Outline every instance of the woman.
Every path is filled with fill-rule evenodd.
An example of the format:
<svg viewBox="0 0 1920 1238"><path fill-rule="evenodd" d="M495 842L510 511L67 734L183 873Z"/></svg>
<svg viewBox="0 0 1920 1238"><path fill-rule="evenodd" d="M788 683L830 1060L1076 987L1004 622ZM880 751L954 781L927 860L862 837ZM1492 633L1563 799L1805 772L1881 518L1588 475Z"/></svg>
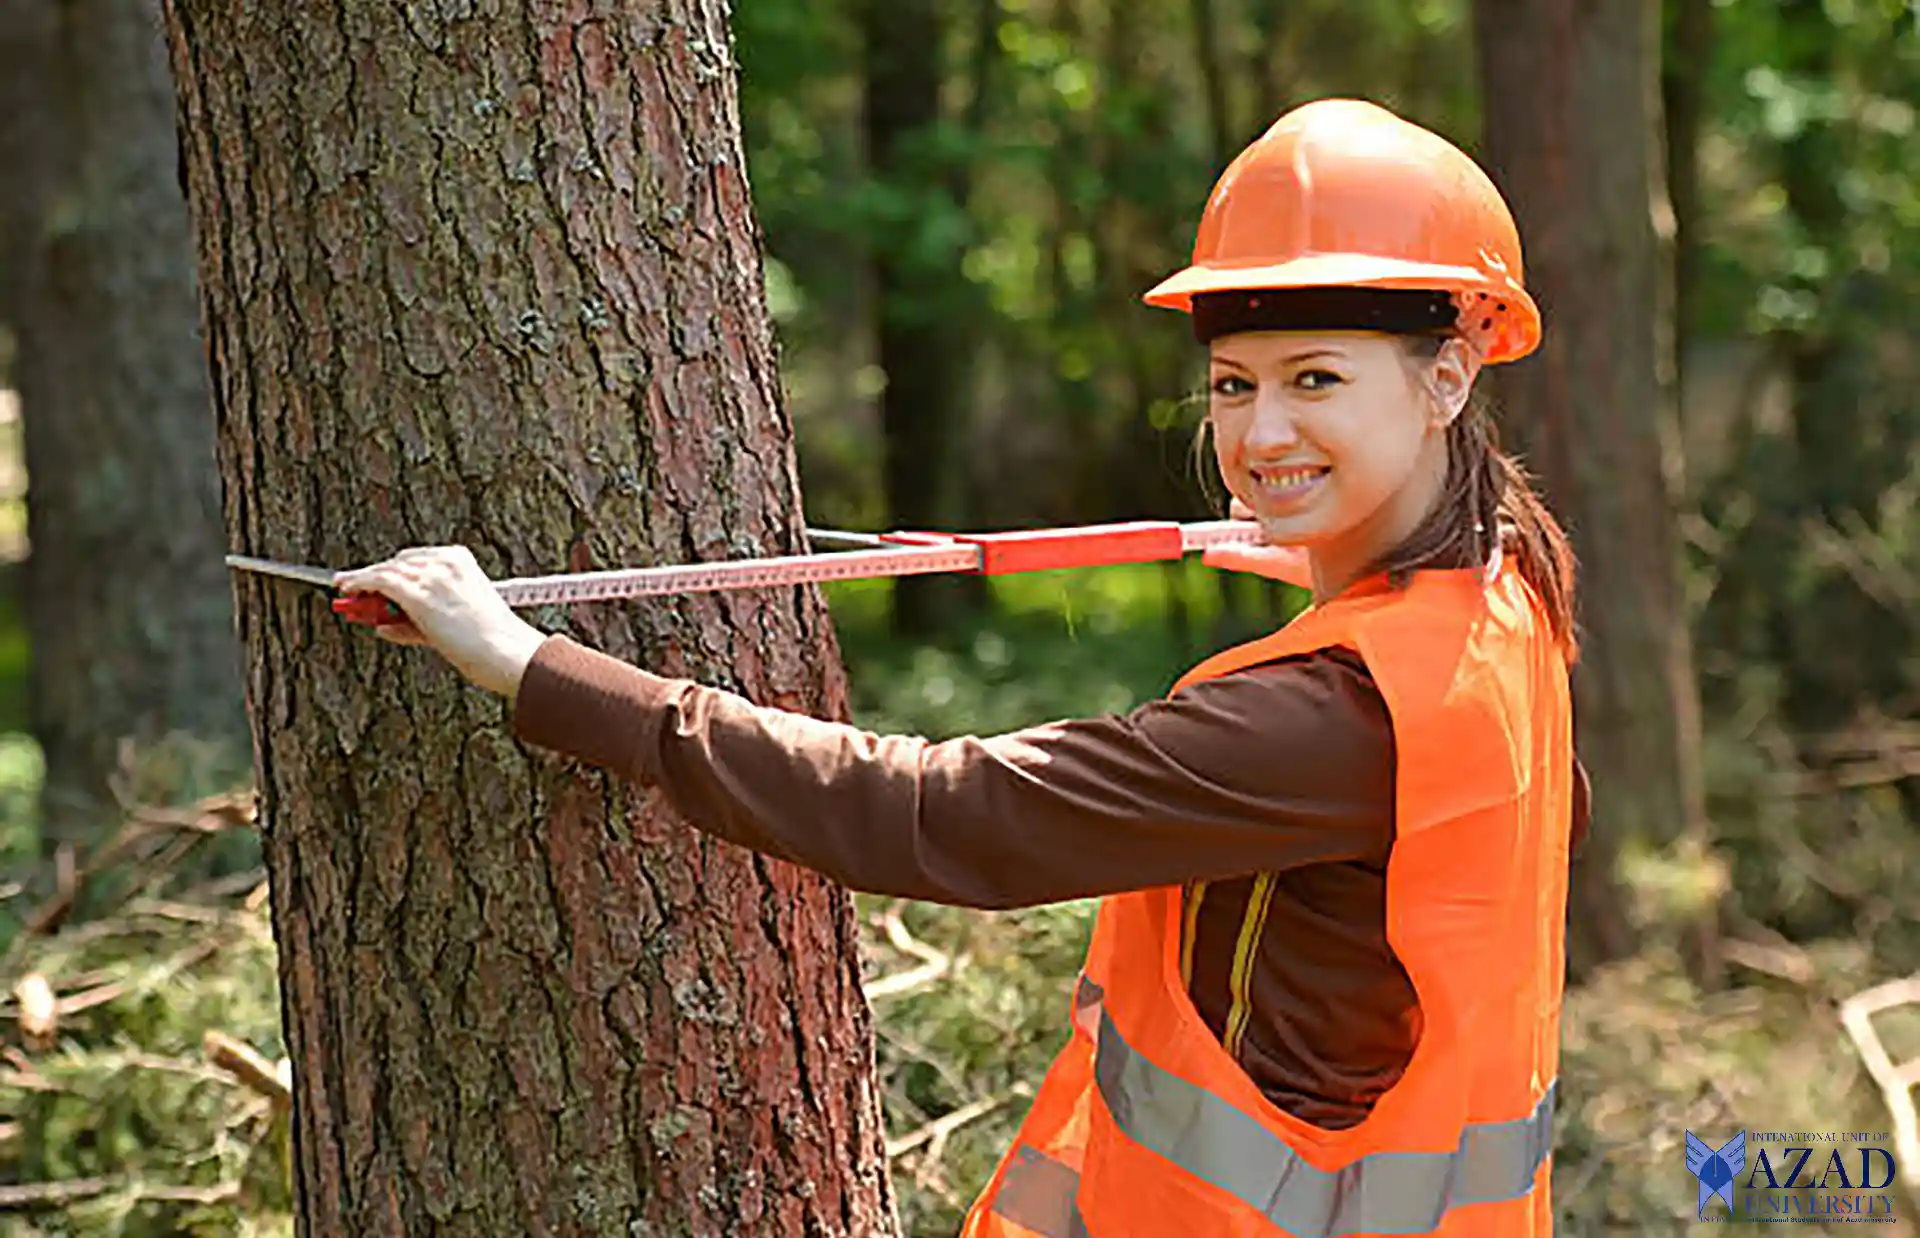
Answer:
<svg viewBox="0 0 1920 1238"><path fill-rule="evenodd" d="M461 548L416 549L337 579L344 591L384 593L410 616L381 635L435 647L480 686L513 698L519 737L661 788L690 820L720 837L812 867L854 888L990 909L1103 896L1068 1038L1012 1147L968 1219L967 1235L1545 1235L1570 836L1585 826L1584 781L1572 752L1567 672L1574 656L1572 560L1565 539L1470 397L1479 366L1525 356L1541 336L1509 210L1478 166L1442 139L1368 103L1324 100L1285 115L1230 166L1207 203L1192 264L1147 294L1148 303L1185 310L1211 355L1210 421L1224 484L1267 533L1277 571L1310 578L1316 605L1289 626L1192 669L1169 696L1124 716L1067 721L982 740L878 737L647 673L518 620Z"/></svg>

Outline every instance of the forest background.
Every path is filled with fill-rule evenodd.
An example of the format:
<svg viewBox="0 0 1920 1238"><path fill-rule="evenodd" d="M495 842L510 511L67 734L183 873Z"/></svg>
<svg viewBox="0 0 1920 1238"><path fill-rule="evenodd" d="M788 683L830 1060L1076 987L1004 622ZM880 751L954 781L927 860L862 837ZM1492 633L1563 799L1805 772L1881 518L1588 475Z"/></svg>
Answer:
<svg viewBox="0 0 1920 1238"><path fill-rule="evenodd" d="M1683 0L1597 8L1560 0L748 0L731 11L745 152L808 524L831 527L979 529L1220 515L1223 500L1194 449L1198 353L1179 318L1141 307L1137 294L1185 259L1199 207L1225 161L1291 104L1326 95L1366 96L1446 134L1480 157L1516 203L1553 350L1493 380L1508 424L1590 565L1580 741L1596 774L1595 844L1578 862L1556 1198L1565 1234L1678 1232L1695 1210L1680 1150L1686 1129L1891 1130L1913 1119L1885 1065L1920 1057L1920 988L1920 836L1920 510L1920 180L1920 10L1891 0ZM0 0L0 828L6 1060L0 1067L0 1233L290 1233L287 1054L253 799L207 373L176 111L160 8L143 0ZM943 738L1134 705L1204 654L1284 619L1298 594L1189 563L978 581L845 584L826 589L858 723ZM979 914L862 896L856 905L902 1231L952 1234L1056 1046L1091 906ZM1907 1159L1904 1210L1920 1208L1918 1154Z"/></svg>

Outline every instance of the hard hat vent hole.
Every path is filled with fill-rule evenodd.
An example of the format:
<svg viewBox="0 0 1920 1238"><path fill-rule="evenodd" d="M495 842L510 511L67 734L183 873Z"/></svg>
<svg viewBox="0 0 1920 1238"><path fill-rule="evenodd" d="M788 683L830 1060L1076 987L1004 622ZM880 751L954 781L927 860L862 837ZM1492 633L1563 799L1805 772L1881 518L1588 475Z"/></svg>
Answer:
<svg viewBox="0 0 1920 1238"><path fill-rule="evenodd" d="M1490 328L1492 324L1493 318L1489 317L1482 320L1480 329L1485 330Z"/></svg>
<svg viewBox="0 0 1920 1238"><path fill-rule="evenodd" d="M1505 312L1507 308L1505 302L1496 303L1496 309L1500 312Z"/></svg>

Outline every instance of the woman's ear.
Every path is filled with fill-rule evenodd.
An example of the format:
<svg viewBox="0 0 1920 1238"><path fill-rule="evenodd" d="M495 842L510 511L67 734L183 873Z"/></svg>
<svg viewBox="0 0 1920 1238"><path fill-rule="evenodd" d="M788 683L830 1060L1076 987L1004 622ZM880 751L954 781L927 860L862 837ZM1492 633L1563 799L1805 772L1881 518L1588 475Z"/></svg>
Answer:
<svg viewBox="0 0 1920 1238"><path fill-rule="evenodd" d="M1446 341L1429 370L1429 380L1434 398L1434 428L1444 428L1452 424L1464 412L1480 367L1480 360L1468 344L1458 338Z"/></svg>

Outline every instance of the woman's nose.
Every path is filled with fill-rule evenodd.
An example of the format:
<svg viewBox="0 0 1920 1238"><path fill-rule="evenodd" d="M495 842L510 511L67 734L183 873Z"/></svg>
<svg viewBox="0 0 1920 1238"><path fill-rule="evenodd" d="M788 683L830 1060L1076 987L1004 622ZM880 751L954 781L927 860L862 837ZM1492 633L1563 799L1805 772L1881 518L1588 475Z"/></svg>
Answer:
<svg viewBox="0 0 1920 1238"><path fill-rule="evenodd" d="M1249 454L1257 456L1274 456L1289 450L1299 443L1300 437L1294 413L1284 398L1263 388L1256 398L1254 413L1248 428L1245 445Z"/></svg>

